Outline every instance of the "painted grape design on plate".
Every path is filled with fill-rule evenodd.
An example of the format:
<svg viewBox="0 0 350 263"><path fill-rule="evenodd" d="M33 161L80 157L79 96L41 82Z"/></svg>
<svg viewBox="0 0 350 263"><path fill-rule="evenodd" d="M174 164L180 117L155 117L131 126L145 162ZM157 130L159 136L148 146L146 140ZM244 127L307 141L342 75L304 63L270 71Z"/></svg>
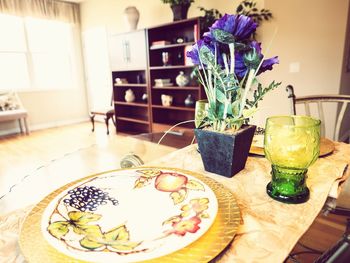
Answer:
<svg viewBox="0 0 350 263"><path fill-rule="evenodd" d="M109 196L109 193L102 190L94 186L86 186L82 187L78 187L73 189L68 192L70 198L63 199L64 204L68 205L79 210L83 212L87 211L96 211L98 206L107 204L107 201L110 201L113 205L117 205L120 203L114 198Z"/></svg>

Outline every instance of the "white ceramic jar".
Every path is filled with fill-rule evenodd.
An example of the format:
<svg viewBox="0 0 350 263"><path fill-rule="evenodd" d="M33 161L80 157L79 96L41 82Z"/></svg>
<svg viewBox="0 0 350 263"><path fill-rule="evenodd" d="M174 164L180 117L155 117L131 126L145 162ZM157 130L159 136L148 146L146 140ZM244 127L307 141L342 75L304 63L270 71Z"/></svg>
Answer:
<svg viewBox="0 0 350 263"><path fill-rule="evenodd" d="M125 97L124 97L126 102L131 102L135 101L135 97L134 92L130 89L128 89L125 93Z"/></svg>
<svg viewBox="0 0 350 263"><path fill-rule="evenodd" d="M139 20L139 12L135 6L128 6L124 11L124 17L126 24L129 28L130 32L131 30L135 30L137 29L137 25Z"/></svg>

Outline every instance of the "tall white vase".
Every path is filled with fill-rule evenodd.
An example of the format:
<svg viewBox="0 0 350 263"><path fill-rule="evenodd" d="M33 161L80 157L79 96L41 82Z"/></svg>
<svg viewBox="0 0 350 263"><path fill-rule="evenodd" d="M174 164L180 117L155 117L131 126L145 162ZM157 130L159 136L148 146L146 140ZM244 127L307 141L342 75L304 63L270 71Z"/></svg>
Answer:
<svg viewBox="0 0 350 263"><path fill-rule="evenodd" d="M135 30L137 29L137 25L139 20L139 12L135 6L128 6L124 11L124 17L126 24L131 32L131 30Z"/></svg>

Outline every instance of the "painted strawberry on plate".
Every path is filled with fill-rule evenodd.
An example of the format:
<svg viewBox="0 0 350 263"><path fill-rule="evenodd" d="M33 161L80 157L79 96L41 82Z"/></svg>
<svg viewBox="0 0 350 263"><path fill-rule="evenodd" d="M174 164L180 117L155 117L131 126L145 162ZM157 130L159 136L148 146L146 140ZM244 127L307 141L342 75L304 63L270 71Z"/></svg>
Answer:
<svg viewBox="0 0 350 263"><path fill-rule="evenodd" d="M175 205L183 202L186 198L189 190L205 191L204 186L198 181L190 179L190 181L187 176L176 172L171 172L163 171L156 169L144 169L136 171L141 174L142 174L135 182L134 188L141 188L150 184L154 179L154 185L157 190L164 192L169 192L172 199Z"/></svg>

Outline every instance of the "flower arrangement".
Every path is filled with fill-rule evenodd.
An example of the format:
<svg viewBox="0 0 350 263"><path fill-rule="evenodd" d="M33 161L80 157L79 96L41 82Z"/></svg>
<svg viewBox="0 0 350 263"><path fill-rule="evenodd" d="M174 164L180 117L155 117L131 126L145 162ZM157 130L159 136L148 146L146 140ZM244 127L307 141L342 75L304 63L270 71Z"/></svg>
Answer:
<svg viewBox="0 0 350 263"><path fill-rule="evenodd" d="M261 50L261 43L251 39L258 25L252 18L242 15L230 15L226 14L218 20L209 28L209 32L204 33L203 38L199 40L192 46L192 50L187 52L187 55L197 67L195 72L199 81L203 86L208 100L208 105L206 116L201 123L201 127L210 126L213 130L222 132L226 130L237 131L245 123L249 120L257 110L258 104L268 92L276 88L282 83L273 81L269 86L265 87L257 81L257 75L267 70L272 70L273 65L279 62L277 56L265 60Z"/></svg>

